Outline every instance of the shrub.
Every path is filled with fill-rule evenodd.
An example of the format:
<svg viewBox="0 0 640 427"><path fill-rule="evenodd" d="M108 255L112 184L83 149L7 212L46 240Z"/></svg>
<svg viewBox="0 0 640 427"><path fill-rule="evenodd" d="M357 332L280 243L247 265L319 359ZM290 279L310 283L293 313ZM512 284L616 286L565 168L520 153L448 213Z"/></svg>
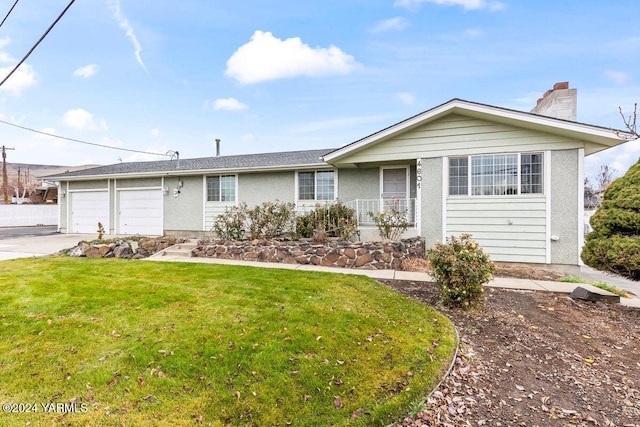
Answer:
<svg viewBox="0 0 640 427"><path fill-rule="evenodd" d="M322 241L328 237L336 237L343 241L348 241L352 239L356 233L357 227L357 221L355 217L355 210L346 206L339 201L329 205L323 205L317 204L314 210L306 213L297 217L296 224L296 231L299 237L314 238L314 240Z"/></svg>
<svg viewBox="0 0 640 427"><path fill-rule="evenodd" d="M247 211L247 215L249 220L249 232L252 239L266 238L269 239L285 235L292 235L294 232L295 219L294 210L294 204L276 200L275 202L264 202Z"/></svg>
<svg viewBox="0 0 640 427"><path fill-rule="evenodd" d="M495 270L495 266L486 253L479 247L477 242L471 239L471 234L463 234L458 238L452 236L444 243L437 242L433 249L428 250L428 258L431 264L432 274L443 295L443 303L448 306L458 306L466 309L482 300L483 292L483 285L490 280Z"/></svg>
<svg viewBox="0 0 640 427"><path fill-rule="evenodd" d="M247 207L245 203L242 203L238 206L226 207L224 213L216 217L213 225L212 230L219 238L233 240L240 240L244 238L245 232L245 227L247 216Z"/></svg>
<svg viewBox="0 0 640 427"><path fill-rule="evenodd" d="M614 181L607 189L604 194L601 206L592 217L590 222L593 230L587 237L581 256L583 261L588 265L596 269L612 272L636 280L640 280L640 161L629 169L624 176Z"/></svg>
<svg viewBox="0 0 640 427"><path fill-rule="evenodd" d="M105 229L102 223L100 222L98 222L98 227L97 231L98 235L98 241L102 241L105 233Z"/></svg>
<svg viewBox="0 0 640 427"><path fill-rule="evenodd" d="M375 213L371 212L368 213L372 218L378 229L380 235L382 239L388 239L394 241L398 240L404 231L406 231L411 225L407 219L407 212L399 207L399 203L393 203L386 209L384 211Z"/></svg>

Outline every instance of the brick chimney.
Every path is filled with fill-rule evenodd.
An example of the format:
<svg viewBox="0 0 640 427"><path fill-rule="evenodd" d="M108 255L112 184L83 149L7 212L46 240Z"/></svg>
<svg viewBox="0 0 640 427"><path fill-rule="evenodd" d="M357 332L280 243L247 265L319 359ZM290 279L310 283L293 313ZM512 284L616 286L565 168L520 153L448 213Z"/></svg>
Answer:
<svg viewBox="0 0 640 427"><path fill-rule="evenodd" d="M537 100L537 105L531 111L531 113L572 121L576 121L577 101L577 89L569 89L569 82L557 82L551 90L547 90L541 98Z"/></svg>

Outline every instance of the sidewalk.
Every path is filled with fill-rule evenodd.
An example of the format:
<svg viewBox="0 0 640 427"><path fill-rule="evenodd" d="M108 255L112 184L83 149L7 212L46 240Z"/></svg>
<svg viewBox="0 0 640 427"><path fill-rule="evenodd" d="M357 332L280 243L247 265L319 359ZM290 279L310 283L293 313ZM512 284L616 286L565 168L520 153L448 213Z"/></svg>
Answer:
<svg viewBox="0 0 640 427"><path fill-rule="evenodd" d="M306 271L327 272L341 274L361 275L376 279L412 281L434 281L427 273L389 270L369 270L326 267L311 265L290 264L232 260L227 260L212 258L190 257L171 254L171 248L166 249L146 259L152 261L184 262L247 266L262 268L270 268ZM486 286L498 288L544 291L570 294L576 287L581 287L595 293L603 295L614 295L609 292L588 284L581 284L560 282L497 277L490 281ZM620 298L620 305L640 308L640 298Z"/></svg>

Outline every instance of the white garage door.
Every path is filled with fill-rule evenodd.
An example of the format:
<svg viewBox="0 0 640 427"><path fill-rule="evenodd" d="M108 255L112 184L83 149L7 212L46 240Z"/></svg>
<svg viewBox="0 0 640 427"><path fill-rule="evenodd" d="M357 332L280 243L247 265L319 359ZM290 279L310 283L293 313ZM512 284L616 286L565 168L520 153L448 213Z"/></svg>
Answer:
<svg viewBox="0 0 640 427"><path fill-rule="evenodd" d="M98 227L98 222L102 223L105 230L109 231L109 225L108 221L109 215L108 191L84 191L82 192L70 192L70 216L71 220L70 229L70 233L97 233Z"/></svg>
<svg viewBox="0 0 640 427"><path fill-rule="evenodd" d="M119 211L118 234L163 235L163 193L161 189L154 189L152 190L121 190L118 192L119 196Z"/></svg>

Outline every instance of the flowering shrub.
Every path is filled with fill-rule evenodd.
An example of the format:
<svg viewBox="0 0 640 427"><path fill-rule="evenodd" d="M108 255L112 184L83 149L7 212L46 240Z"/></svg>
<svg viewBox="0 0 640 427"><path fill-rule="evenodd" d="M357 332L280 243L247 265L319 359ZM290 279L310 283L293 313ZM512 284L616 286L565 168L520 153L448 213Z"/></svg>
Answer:
<svg viewBox="0 0 640 427"><path fill-rule="evenodd" d="M269 239L284 235L291 235L294 233L295 223L294 204L283 202L277 200L274 202L264 202L247 211L247 215L249 220L249 231L251 239L255 239L264 238Z"/></svg>
<svg viewBox="0 0 640 427"><path fill-rule="evenodd" d="M237 206L226 207L224 213L216 217L213 225L212 230L219 238L231 240L240 240L244 238L247 215L247 205L243 203Z"/></svg>
<svg viewBox="0 0 640 427"><path fill-rule="evenodd" d="M355 217L355 210L346 206L339 201L330 205L323 205L317 204L314 210L306 213L297 217L296 230L298 236L307 238L311 237L318 241L323 241L328 237L336 237L340 240L345 241L351 240L356 233L357 227L357 221Z"/></svg>
<svg viewBox="0 0 640 427"><path fill-rule="evenodd" d="M443 303L448 306L458 306L466 309L480 301L483 295L483 284L490 280L495 270L495 266L486 253L479 247L477 242L471 239L471 234L463 234L458 238L451 236L445 244L438 242L432 249L428 250L427 255L432 267L432 274L443 295Z"/></svg>
<svg viewBox="0 0 640 427"><path fill-rule="evenodd" d="M407 230L411 224L407 219L407 211L399 207L397 203L393 203L386 209L384 211L375 213L371 212L368 213L378 228L381 238L396 241L399 239L403 232Z"/></svg>

